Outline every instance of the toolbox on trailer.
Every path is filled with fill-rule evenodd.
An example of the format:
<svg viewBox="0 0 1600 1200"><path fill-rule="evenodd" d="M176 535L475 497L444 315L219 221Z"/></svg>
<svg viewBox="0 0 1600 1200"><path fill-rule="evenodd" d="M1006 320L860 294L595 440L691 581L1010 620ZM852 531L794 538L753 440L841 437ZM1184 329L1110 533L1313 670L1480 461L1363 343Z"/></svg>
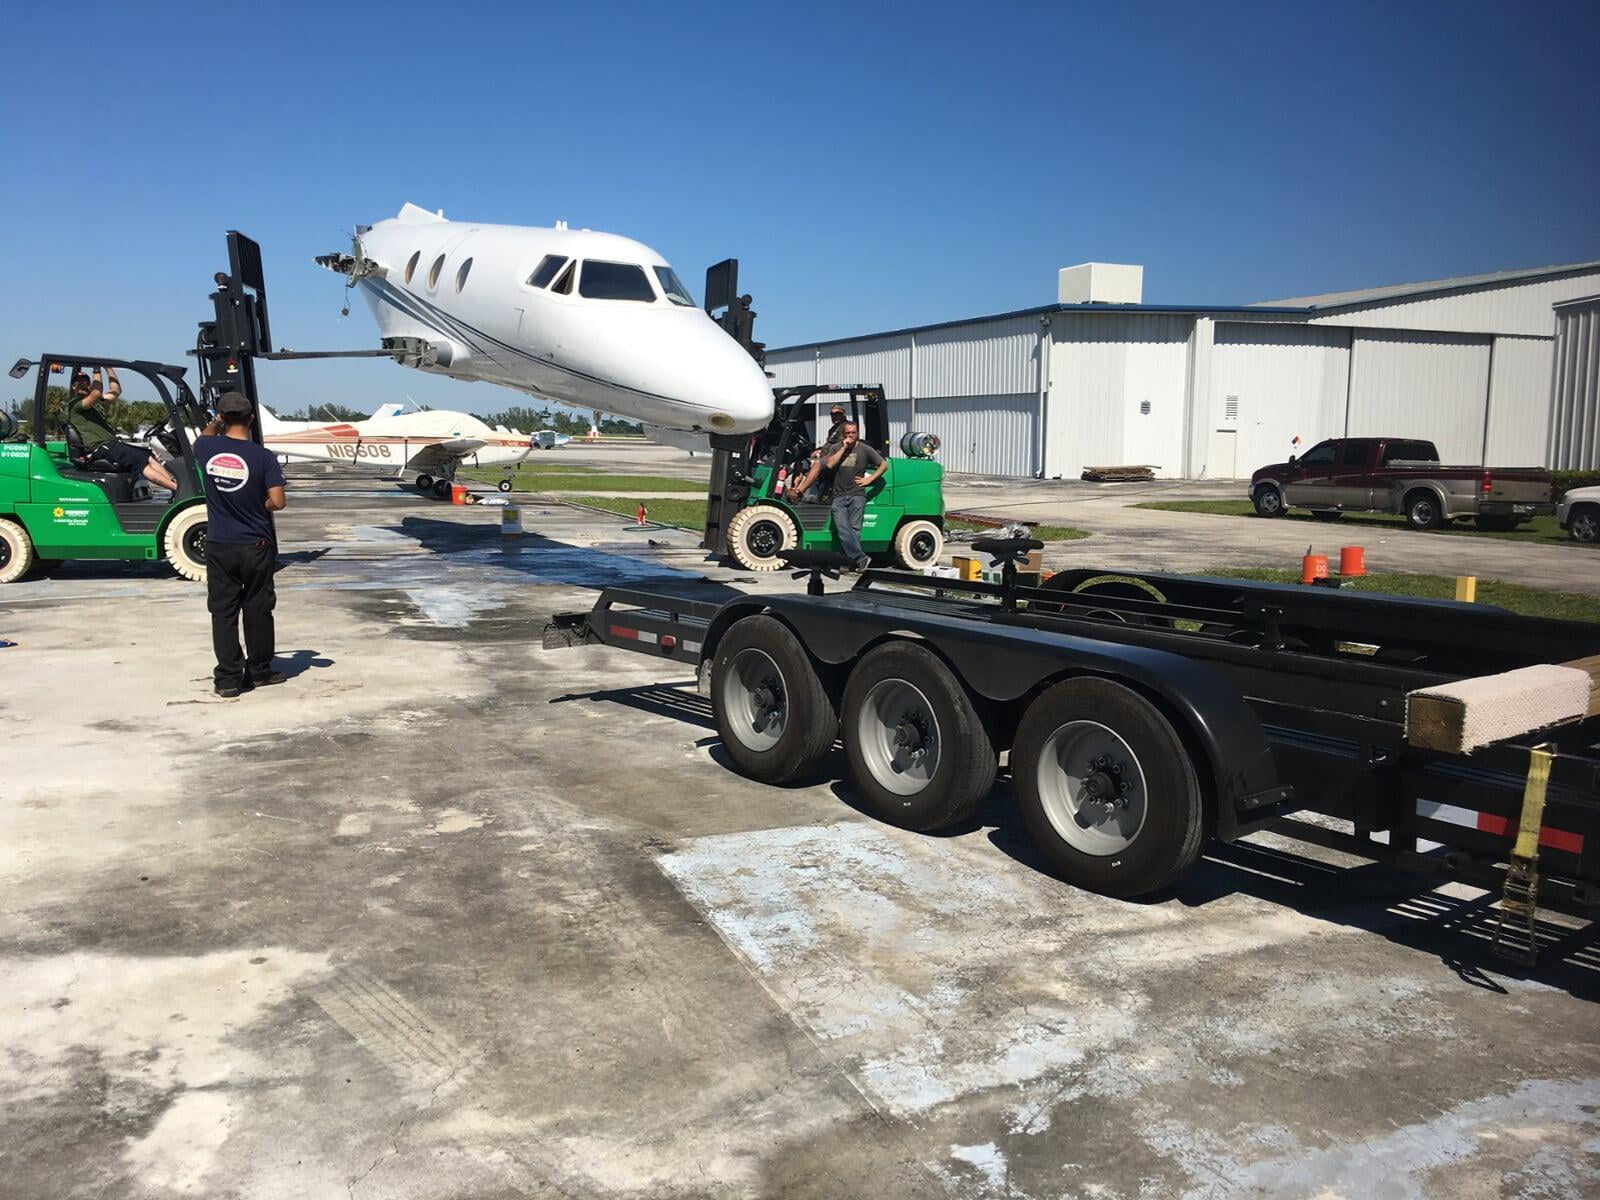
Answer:
<svg viewBox="0 0 1600 1200"><path fill-rule="evenodd" d="M1018 586L1014 562L1039 543L1009 538L974 543L1004 567L1000 584L873 570L828 595L821 583L838 556L791 555L811 578L805 595L754 595L612 587L589 612L560 614L546 631L546 647L595 643L647 653L695 667L709 691L718 729L734 767L751 778L775 784L813 774L840 740L855 790L872 813L905 828L933 829L968 816L989 790L1004 753L1030 836L1065 880L1109 895L1132 896L1156 890L1188 869L1209 837L1229 841L1263 829L1508 894L1507 911L1528 924L1537 905L1589 917L1600 902L1600 717L1590 716L1462 754L1418 747L1407 740L1407 697L1452 681L1600 654L1600 625L1527 618L1491 607L1218 578L1080 570L1056 574L1041 587ZM1531 953L1532 937L1503 923L1512 950Z"/></svg>

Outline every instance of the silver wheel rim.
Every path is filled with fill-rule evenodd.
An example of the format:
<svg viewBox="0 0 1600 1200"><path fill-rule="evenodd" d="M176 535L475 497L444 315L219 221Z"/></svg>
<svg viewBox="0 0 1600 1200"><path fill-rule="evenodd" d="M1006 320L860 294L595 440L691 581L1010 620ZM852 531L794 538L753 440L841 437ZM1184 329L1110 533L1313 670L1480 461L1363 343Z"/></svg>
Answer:
<svg viewBox="0 0 1600 1200"><path fill-rule="evenodd" d="M1585 513L1573 519L1571 527L1578 540L1585 541L1594 541L1600 530L1600 519L1593 514Z"/></svg>
<svg viewBox="0 0 1600 1200"><path fill-rule="evenodd" d="M1146 780L1137 756L1122 737L1097 721L1071 721L1057 728L1044 743L1037 767L1037 787L1044 813L1059 837L1077 851L1096 858L1122 853L1136 840L1145 822L1148 803Z"/></svg>
<svg viewBox="0 0 1600 1200"><path fill-rule="evenodd" d="M722 692L722 702L732 735L745 747L758 752L770 750L780 741L787 726L788 714L787 694L781 672L772 658L760 649L746 648L736 654L725 676Z"/></svg>
<svg viewBox="0 0 1600 1200"><path fill-rule="evenodd" d="M896 795L910 796L928 787L937 772L941 755L942 733L932 706L925 694L907 680L885 679L873 685L863 701L855 730L856 742L867 770L878 784Z"/></svg>
<svg viewBox="0 0 1600 1200"><path fill-rule="evenodd" d="M1418 525L1432 525L1434 518L1434 510L1432 504L1427 501L1421 501L1413 506L1414 519Z"/></svg>
<svg viewBox="0 0 1600 1200"><path fill-rule="evenodd" d="M1275 489L1269 489L1262 494L1261 501L1261 507L1268 512L1275 512L1279 509L1281 502L1281 497Z"/></svg>

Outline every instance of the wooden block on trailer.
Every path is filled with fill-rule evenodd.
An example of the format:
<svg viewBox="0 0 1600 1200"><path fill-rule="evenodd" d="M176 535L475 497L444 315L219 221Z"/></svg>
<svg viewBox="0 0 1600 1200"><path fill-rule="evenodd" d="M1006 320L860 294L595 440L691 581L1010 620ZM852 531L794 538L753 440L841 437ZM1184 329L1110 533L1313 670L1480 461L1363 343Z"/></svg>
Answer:
<svg viewBox="0 0 1600 1200"><path fill-rule="evenodd" d="M1550 727L1582 720L1596 712L1595 680L1600 677L1600 657L1565 665L1537 665L1489 676L1466 679L1409 693L1406 706L1406 738L1412 746L1459 754Z"/></svg>

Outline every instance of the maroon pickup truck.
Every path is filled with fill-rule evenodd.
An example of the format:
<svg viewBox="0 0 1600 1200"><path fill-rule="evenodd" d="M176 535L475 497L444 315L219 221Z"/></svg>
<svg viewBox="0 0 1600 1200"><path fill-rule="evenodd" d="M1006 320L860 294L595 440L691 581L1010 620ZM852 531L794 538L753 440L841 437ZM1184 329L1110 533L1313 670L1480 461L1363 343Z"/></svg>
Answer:
<svg viewBox="0 0 1600 1200"><path fill-rule="evenodd" d="M1495 468L1440 464L1436 447L1430 441L1396 438L1346 438L1321 441L1300 456L1255 471L1248 492L1258 515L1276 518L1292 507L1309 509L1314 516L1333 519L1349 511L1399 513L1415 529L1436 529L1462 518L1472 518L1480 528L1505 530L1554 510L1552 473L1542 468Z"/></svg>

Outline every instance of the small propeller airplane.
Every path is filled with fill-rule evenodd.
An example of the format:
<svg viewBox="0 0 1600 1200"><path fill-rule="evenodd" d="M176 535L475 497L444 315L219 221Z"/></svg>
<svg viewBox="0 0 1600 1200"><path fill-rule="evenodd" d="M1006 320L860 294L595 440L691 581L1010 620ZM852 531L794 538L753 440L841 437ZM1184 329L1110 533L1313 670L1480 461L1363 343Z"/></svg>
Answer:
<svg viewBox="0 0 1600 1200"><path fill-rule="evenodd" d="M418 488L446 499L458 468L464 463L475 466L502 466L507 470L499 490L511 491L511 469L528 457L535 437L500 426L493 427L471 414L445 410L404 411L399 403L381 405L369 419L351 422L284 421L263 406L260 411L262 445L286 461L328 461L393 469L397 478L414 471Z"/></svg>
<svg viewBox="0 0 1600 1200"><path fill-rule="evenodd" d="M350 252L319 256L317 264L343 275L367 298L379 328L382 347L405 366L462 379L497 383L575 408L632 417L652 431L700 435L754 432L768 425L774 412L770 381L756 361L697 305L665 259L642 242L558 223L552 228L457 222L407 203L396 217L357 227Z"/></svg>

